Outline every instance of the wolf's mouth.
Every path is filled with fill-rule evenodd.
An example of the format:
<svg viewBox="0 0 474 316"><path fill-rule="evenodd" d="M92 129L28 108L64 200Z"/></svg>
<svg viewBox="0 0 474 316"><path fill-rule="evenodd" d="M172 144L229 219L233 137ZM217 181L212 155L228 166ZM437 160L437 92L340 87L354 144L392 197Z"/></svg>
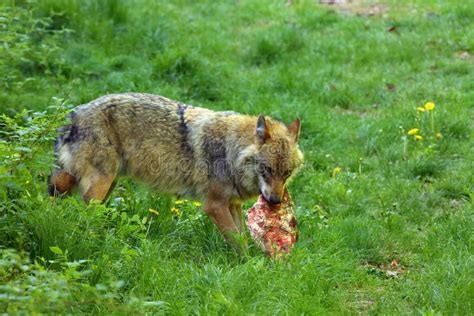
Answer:
<svg viewBox="0 0 474 316"><path fill-rule="evenodd" d="M270 203L266 197L261 190L260 188L259 191L260 194L264 199L267 203Z"/></svg>
<svg viewBox="0 0 474 316"><path fill-rule="evenodd" d="M273 203L267 199L267 197L263 194L261 190L259 189L260 194L267 203L268 204L273 207L279 206L282 203L276 203L278 204Z"/></svg>

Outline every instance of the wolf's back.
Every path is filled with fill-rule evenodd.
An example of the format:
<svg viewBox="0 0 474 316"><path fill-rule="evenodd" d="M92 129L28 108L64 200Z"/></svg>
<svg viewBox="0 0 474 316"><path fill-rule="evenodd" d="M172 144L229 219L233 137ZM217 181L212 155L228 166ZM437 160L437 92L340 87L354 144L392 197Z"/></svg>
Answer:
<svg viewBox="0 0 474 316"><path fill-rule="evenodd" d="M164 192L184 194L195 194L189 191L195 178L190 172L194 169L199 153L195 150L196 146L195 142L202 129L217 113L206 109L191 106L158 96L146 94L127 93L108 95L78 107L70 115L70 123L60 129L56 145L57 165L80 180L84 175L93 171L102 174L126 174L152 184L155 188Z"/></svg>

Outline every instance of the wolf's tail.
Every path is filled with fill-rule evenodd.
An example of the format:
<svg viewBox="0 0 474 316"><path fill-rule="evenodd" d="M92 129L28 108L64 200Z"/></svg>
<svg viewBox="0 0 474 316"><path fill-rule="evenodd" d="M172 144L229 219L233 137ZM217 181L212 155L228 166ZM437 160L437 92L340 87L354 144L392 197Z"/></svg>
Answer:
<svg viewBox="0 0 474 316"><path fill-rule="evenodd" d="M52 173L48 178L48 193L52 196L59 196L66 195L72 192L77 182L76 177L69 172L64 169L62 165L61 160L59 156L63 150L68 148L63 148L66 144L72 140L71 137L74 137L75 130L75 124L66 125L58 129L58 136L54 145L55 153L56 158L55 169ZM69 115L72 120L74 116L74 111Z"/></svg>

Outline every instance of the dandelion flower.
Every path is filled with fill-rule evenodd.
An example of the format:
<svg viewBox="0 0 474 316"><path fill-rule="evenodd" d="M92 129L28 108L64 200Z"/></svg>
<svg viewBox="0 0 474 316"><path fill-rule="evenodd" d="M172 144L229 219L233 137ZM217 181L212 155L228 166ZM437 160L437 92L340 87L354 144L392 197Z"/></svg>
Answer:
<svg viewBox="0 0 474 316"><path fill-rule="evenodd" d="M420 141L424 138L420 135L415 135L414 137L416 141Z"/></svg>
<svg viewBox="0 0 474 316"><path fill-rule="evenodd" d="M423 107L419 107L418 106L417 111L421 113L426 111L427 110Z"/></svg>
<svg viewBox="0 0 474 316"><path fill-rule="evenodd" d="M333 169L332 173L332 177L334 177L343 170L342 169L341 167L337 167Z"/></svg>
<svg viewBox="0 0 474 316"><path fill-rule="evenodd" d="M425 107L426 110L430 111L434 110L435 106L436 105L432 102L427 102L424 107Z"/></svg>
<svg viewBox="0 0 474 316"><path fill-rule="evenodd" d="M408 135L416 135L418 133L419 129L417 128L413 128L408 131Z"/></svg>
<svg viewBox="0 0 474 316"><path fill-rule="evenodd" d="M151 208L150 207L148 211L153 214L157 216L159 215L159 212L156 210Z"/></svg>
<svg viewBox="0 0 474 316"><path fill-rule="evenodd" d="M197 201L195 201L194 203L193 201L193 205L196 207L199 207L203 205L199 202Z"/></svg>
<svg viewBox="0 0 474 316"><path fill-rule="evenodd" d="M173 207L172 209L171 207L171 212L175 215L179 217L181 216L181 210L178 208Z"/></svg>
<svg viewBox="0 0 474 316"><path fill-rule="evenodd" d="M443 135L439 132L437 133L436 134L436 138L438 139L442 139L443 137Z"/></svg>
<svg viewBox="0 0 474 316"><path fill-rule="evenodd" d="M176 199L175 204L183 204L187 202L187 200L177 200Z"/></svg>

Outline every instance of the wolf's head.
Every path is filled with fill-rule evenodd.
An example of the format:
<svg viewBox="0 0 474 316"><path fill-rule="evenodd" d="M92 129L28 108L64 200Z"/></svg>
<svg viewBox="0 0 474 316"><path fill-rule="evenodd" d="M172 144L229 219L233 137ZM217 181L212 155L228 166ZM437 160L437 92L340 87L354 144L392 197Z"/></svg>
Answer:
<svg viewBox="0 0 474 316"><path fill-rule="evenodd" d="M300 130L300 120L296 119L288 126L263 116L258 116L255 132L255 142L258 151L256 155L257 160L256 170L258 178L258 183L261 194L270 202L274 204L279 204L282 198L285 186L289 179L303 163L303 155L298 146L298 142Z"/></svg>

